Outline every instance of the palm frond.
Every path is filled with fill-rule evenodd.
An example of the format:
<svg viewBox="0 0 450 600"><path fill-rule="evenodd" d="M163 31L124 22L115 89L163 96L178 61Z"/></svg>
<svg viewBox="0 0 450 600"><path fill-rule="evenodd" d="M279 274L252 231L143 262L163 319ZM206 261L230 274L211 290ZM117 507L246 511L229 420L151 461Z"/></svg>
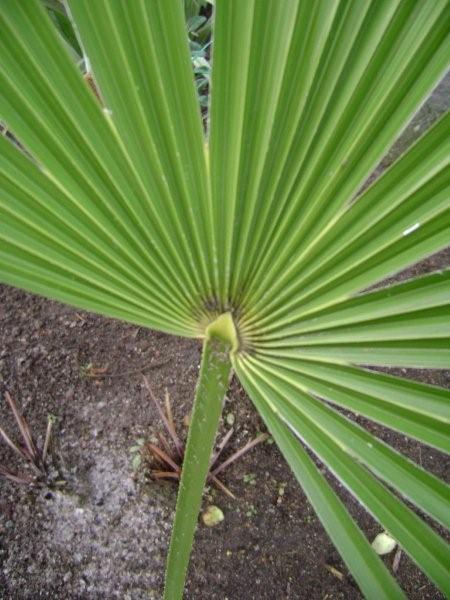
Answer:
<svg viewBox="0 0 450 600"><path fill-rule="evenodd" d="M2 3L0 7L0 117L23 151L0 135L0 280L96 312L175 334L205 339L203 364L182 478L169 561L166 598L180 597L224 391L231 363L367 598L403 597L397 585L301 444L305 444L384 526L438 587L448 592L449 547L403 500L448 527L448 487L340 413L343 408L449 453L450 394L444 390L375 371L367 367L449 368L450 364L450 270L389 286L384 280L448 245L450 225L450 114L445 115L377 180L368 179L448 66L450 9L446 0L302 0L215 0L211 93L208 130L205 136L192 70L183 2L68 0L68 18L74 22L95 89L86 82L45 9L35 0ZM234 333L217 352L210 350L222 335L215 325L225 318Z"/></svg>

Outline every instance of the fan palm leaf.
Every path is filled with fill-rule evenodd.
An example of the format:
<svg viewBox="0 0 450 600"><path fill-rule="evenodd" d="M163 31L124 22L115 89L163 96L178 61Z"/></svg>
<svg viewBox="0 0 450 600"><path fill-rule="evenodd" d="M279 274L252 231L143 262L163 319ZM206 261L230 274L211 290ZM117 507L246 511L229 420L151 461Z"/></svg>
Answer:
<svg viewBox="0 0 450 600"><path fill-rule="evenodd" d="M303 446L310 449L390 533L437 586L449 593L450 548L415 511L414 506L448 528L448 487L335 409L344 408L449 453L449 392L367 368L378 367L446 368L450 366L450 271L441 272L379 288L382 281L448 245L450 226L450 115L446 115L373 183L364 183L446 69L449 52L449 6L445 0L285 0L215 1L212 86L208 133L205 137L192 73L182 2L68 0L68 10L94 75L99 97L87 85L44 9L35 1L0 1L0 117L24 149L23 153L1 136L0 277L3 282L89 310L180 336L203 338L204 352L185 458L166 577L166 599L181 597L212 446L231 370L235 370L366 597L380 599L404 595Z"/></svg>

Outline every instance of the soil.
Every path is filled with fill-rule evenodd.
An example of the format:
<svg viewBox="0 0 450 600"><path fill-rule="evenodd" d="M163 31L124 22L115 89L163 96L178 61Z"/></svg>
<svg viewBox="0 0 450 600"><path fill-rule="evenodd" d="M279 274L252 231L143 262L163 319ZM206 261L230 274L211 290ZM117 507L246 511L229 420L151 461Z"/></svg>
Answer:
<svg viewBox="0 0 450 600"><path fill-rule="evenodd" d="M86 313L0 285L0 399L7 389L18 403L38 440L42 442L49 413L57 417L54 440L64 486L33 489L0 480L0 600L161 599L164 567L176 497L176 483L150 482L142 469L134 473L130 449L141 438L150 439L163 426L141 380L144 372L157 395L161 400L167 387L180 431L191 406L200 359L200 345L196 341L180 339ZM262 443L224 473L224 481L237 497L234 501L212 487L205 492L205 504L216 504L224 511L225 521L213 528L199 525L190 567L185 597L189 600L357 599L361 594L274 444ZM224 415L233 414L235 431L226 454L235 451L264 427L237 380L233 379L224 407ZM441 453L371 423L361 420L373 433L441 478L449 478L449 464ZM395 151L386 158L382 168L442 112L450 84L448 77L404 134ZM420 600L444 598L403 553L396 576L409 598ZM333 484L370 540L382 529L335 480ZM397 373L450 388L448 371L413 371L398 369ZM449 266L450 251L444 251L402 274L399 278ZM18 471L25 468L4 445L0 445L0 463ZM0 410L0 425L11 434L16 431L13 419L2 399ZM226 417L220 428L222 436L229 428ZM383 559L391 569L394 553ZM94 368L108 370L91 378Z"/></svg>

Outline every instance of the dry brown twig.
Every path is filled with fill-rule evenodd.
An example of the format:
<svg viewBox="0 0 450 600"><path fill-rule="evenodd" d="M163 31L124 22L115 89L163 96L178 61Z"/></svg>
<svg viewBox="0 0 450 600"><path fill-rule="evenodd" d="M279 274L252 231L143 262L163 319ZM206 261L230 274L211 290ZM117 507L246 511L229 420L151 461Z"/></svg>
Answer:
<svg viewBox="0 0 450 600"><path fill-rule="evenodd" d="M148 442L143 445L142 450L152 461L157 463L161 468L153 468L150 472L151 477L155 479L171 479L179 481L181 477L181 472L185 446L177 434L169 395L166 389L165 394L165 411L161 406L150 385L148 379L144 376L144 384L160 416L166 431L172 443L171 445L163 433L158 431L157 435L164 449L153 443ZM231 428L221 440L211 458L210 469L208 476L209 481L231 498L235 499L234 495L217 476L221 472L258 444L269 438L268 434L262 433L235 452L223 462L213 469L232 436L235 429Z"/></svg>
<svg viewBox="0 0 450 600"><path fill-rule="evenodd" d="M13 415L21 436L21 443L14 442L1 426L0 429L0 439L17 455L27 463L34 473L34 477L20 473L16 473L12 471L4 465L0 465L0 476L1 476L15 483L26 485L35 485L46 480L48 474L47 469L47 460L55 418L49 414L44 443L40 449L34 439L28 424L9 392L5 392L5 398Z"/></svg>

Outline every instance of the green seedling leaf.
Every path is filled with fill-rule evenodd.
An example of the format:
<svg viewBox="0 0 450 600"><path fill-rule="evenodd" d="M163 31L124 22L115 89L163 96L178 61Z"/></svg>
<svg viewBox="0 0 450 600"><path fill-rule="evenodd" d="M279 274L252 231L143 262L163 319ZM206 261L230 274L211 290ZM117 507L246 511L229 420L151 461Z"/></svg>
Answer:
<svg viewBox="0 0 450 600"><path fill-rule="evenodd" d="M135 454L135 455L132 460L132 469L135 471L137 471L141 465L142 459L140 454Z"/></svg>

